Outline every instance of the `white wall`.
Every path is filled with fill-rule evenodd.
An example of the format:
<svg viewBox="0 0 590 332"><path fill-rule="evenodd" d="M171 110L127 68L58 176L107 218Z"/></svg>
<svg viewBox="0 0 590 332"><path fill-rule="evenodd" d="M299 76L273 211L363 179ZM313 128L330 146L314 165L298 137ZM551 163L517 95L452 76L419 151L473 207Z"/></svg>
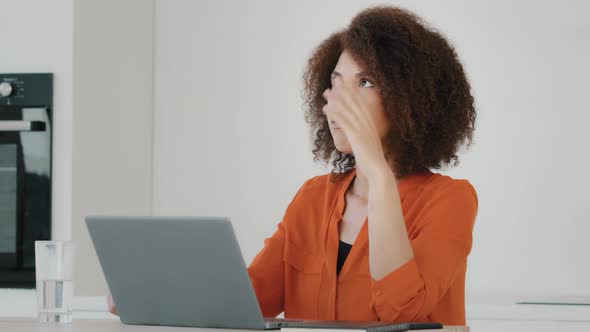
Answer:
<svg viewBox="0 0 590 332"><path fill-rule="evenodd" d="M305 25L318 27L325 35L332 27L328 23L322 31L319 17L304 18L299 2L265 2L264 10L261 2L222 1L210 2L156 1L155 55L154 180L154 213L160 215L226 215L232 219L246 259L250 260L260 247L261 241L281 218L285 208L300 184L308 177L319 172L312 162L307 142L306 127L302 120L299 86L303 63L316 36L303 33Z"/></svg>
<svg viewBox="0 0 590 332"><path fill-rule="evenodd" d="M2 47L0 53L0 73L19 72L54 72L54 102L53 119L54 123L53 142L53 154L52 221L52 238L57 239L69 239L71 235L71 157L72 125L72 73L73 23L73 0L58 0L52 1L36 0L20 1L0 0L0 21L5 30L2 37Z"/></svg>
<svg viewBox="0 0 590 332"><path fill-rule="evenodd" d="M447 173L456 177L469 178L478 190L480 205L467 288L470 293L520 293L543 294L590 293L589 243L585 242L590 230L588 220L590 197L585 190L590 184L585 168L590 160L581 143L590 139L586 126L590 119L586 99L590 66L590 23L586 18L590 5L583 1L570 1L559 6L553 1L492 1L432 1L404 3L441 30L455 43L471 79L479 109L479 119L475 146L464 155L462 166ZM248 263L262 246L262 240L273 232L292 196L305 179L324 171L312 164L307 128L303 121L300 94L302 68L312 49L332 32L345 26L358 11L377 1L304 1L278 2L270 1L156 1L155 31L154 200L154 213L160 215L226 215L232 218Z"/></svg>
<svg viewBox="0 0 590 332"><path fill-rule="evenodd" d="M147 215L151 214L152 186L152 45L153 1L129 0L123 2L115 0L77 0L74 4L74 126L73 130L72 231L77 253L75 263L75 295L103 295L107 293L106 283L84 222L86 215Z"/></svg>
<svg viewBox="0 0 590 332"><path fill-rule="evenodd" d="M590 81L590 22L587 18L590 8L588 1L569 1L558 4L552 1L490 2L473 2L462 9L463 16L452 15L453 8L447 9L445 16L423 5L421 12L455 40L472 80L479 108L477 143L464 158L463 166L448 173L468 177L477 187L481 205L475 233L475 247L471 258L467 289L475 292L493 292L543 294L590 294L589 234L590 196L585 189L590 185L587 166L590 162L590 155L583 146L590 138L586 125L590 120L587 98Z"/></svg>

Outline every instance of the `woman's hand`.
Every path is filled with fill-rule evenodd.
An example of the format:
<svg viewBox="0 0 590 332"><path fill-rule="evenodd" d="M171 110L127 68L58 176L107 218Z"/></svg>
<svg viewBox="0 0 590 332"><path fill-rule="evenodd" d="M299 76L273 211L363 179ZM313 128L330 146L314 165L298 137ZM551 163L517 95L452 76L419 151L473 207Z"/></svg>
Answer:
<svg viewBox="0 0 590 332"><path fill-rule="evenodd" d="M328 121L332 121L343 130L351 146L353 155L355 156L356 167L369 178L381 172L386 171L390 172L391 170L385 156L380 137L376 126L368 111L363 108L363 104L362 97L351 87L345 84L339 84L330 89L326 89L322 95L327 102L323 109L324 114L328 117Z"/></svg>
<svg viewBox="0 0 590 332"><path fill-rule="evenodd" d="M113 314L118 315L118 311L116 305L113 300L111 294L109 294L107 300L109 312Z"/></svg>

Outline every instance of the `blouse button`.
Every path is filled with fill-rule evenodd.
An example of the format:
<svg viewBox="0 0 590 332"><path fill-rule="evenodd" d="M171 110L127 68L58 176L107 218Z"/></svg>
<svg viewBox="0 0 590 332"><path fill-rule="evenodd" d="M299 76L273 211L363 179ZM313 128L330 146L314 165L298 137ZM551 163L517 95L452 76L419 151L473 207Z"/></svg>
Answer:
<svg viewBox="0 0 590 332"><path fill-rule="evenodd" d="M376 295L381 296L382 295L382 291L379 289L377 290L376 291Z"/></svg>

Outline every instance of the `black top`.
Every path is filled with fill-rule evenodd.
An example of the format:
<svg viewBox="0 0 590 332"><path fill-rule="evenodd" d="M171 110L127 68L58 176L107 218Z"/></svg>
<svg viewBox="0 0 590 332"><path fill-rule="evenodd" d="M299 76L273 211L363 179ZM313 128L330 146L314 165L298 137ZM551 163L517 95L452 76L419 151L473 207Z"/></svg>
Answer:
<svg viewBox="0 0 590 332"><path fill-rule="evenodd" d="M337 264L337 274L339 273L350 251L352 247L352 245L344 242L343 241L339 241L338 255Z"/></svg>

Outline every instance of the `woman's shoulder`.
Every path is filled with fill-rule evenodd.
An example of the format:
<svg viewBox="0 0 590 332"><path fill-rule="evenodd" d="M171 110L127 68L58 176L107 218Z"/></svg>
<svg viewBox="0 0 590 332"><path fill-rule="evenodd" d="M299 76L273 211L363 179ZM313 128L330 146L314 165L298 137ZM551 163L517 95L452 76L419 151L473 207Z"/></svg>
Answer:
<svg viewBox="0 0 590 332"><path fill-rule="evenodd" d="M433 192L444 193L450 191L465 191L476 195L476 190L472 183L467 179L460 179L451 177L451 176L439 173L431 173L431 175L425 183L425 188Z"/></svg>
<svg viewBox="0 0 590 332"><path fill-rule="evenodd" d="M424 200L441 202L453 206L457 205L464 206L465 204L474 205L477 210L478 198L477 192L473 184L469 180L461 178L454 178L450 176L439 173L431 173L427 180L422 183L419 196Z"/></svg>
<svg viewBox="0 0 590 332"><path fill-rule="evenodd" d="M306 180L300 188L309 191L322 191L339 188L342 184L346 177L350 175L350 172L346 173L335 173L332 172L316 176L315 176Z"/></svg>
<svg viewBox="0 0 590 332"><path fill-rule="evenodd" d="M309 206L313 205L315 206L327 203L335 199L342 187L343 183L350 174L351 173L344 173L340 174L334 173L327 173L310 178L305 181L296 194L291 205L302 205Z"/></svg>

